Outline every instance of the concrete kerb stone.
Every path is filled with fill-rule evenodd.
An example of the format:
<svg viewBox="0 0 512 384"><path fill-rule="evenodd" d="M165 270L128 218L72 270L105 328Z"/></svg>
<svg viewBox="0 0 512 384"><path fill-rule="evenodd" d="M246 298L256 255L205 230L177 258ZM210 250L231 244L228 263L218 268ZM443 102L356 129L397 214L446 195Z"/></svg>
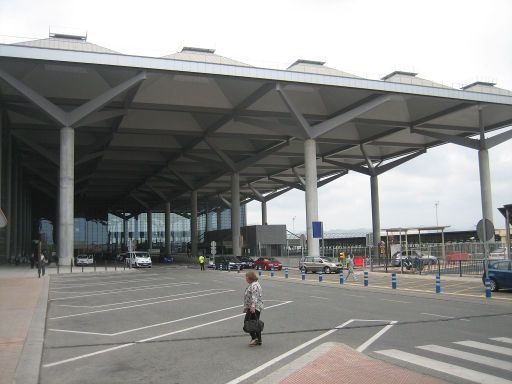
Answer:
<svg viewBox="0 0 512 384"><path fill-rule="evenodd" d="M44 277L44 282L42 290L36 306L20 357L18 361L12 382L22 384L38 384L42 357L48 301L49 285L50 276Z"/></svg>

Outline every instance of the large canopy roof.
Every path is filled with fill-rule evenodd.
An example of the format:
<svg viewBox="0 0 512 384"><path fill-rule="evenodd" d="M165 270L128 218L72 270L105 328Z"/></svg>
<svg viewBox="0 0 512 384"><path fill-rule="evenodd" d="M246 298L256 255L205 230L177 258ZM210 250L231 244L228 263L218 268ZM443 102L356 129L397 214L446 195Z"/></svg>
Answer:
<svg viewBox="0 0 512 384"><path fill-rule="evenodd" d="M75 186L77 214L93 216L102 211L141 212L148 208L162 209L164 200L171 201L173 211L184 214L189 211L191 190L197 190L200 208L213 208L222 204L220 195L230 200L231 172L240 171L241 192L246 201L259 198L259 194L272 198L293 188L303 189L304 138L316 138L319 186L346 174L348 170L368 167L367 158L376 166L409 155L407 159L444 142L413 132L413 128L466 137L479 134L479 106L483 106L483 124L487 132L512 124L512 92L499 89L488 83L476 83L460 91L419 78L413 73L395 72L380 80L366 79L324 66L322 62L299 60L286 70L258 68L230 59L215 55L214 51L189 48L162 58L123 55L83 41L66 44L48 39L16 45L0 45L0 71L12 77L67 112L87 103L122 83L138 77L140 81L104 105L75 129ZM0 81L0 102L7 110L8 121L18 145L21 161L31 176L32 186L54 198L58 192L59 125L3 77Z"/></svg>

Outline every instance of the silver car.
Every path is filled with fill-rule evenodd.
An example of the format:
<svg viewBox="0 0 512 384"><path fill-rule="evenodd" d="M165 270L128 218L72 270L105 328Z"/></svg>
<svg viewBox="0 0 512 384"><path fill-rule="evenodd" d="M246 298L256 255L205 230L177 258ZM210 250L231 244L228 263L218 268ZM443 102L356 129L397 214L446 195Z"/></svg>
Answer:
<svg viewBox="0 0 512 384"><path fill-rule="evenodd" d="M342 264L332 262L327 259L318 257L306 257L299 262L299 269L305 271L305 273L309 272L338 273L342 268Z"/></svg>

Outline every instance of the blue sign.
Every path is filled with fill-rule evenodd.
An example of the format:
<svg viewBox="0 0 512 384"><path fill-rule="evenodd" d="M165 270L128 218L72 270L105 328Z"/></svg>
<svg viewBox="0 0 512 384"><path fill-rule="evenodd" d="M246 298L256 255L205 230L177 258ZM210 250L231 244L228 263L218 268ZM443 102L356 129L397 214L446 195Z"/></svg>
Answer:
<svg viewBox="0 0 512 384"><path fill-rule="evenodd" d="M323 223L320 221L314 221L312 222L313 238L322 238L323 236Z"/></svg>

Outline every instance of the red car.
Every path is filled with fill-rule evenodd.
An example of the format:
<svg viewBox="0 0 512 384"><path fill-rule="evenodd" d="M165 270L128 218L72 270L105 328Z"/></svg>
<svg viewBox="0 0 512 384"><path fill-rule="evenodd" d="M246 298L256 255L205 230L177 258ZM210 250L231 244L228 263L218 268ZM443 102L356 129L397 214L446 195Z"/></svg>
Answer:
<svg viewBox="0 0 512 384"><path fill-rule="evenodd" d="M282 269L282 265L279 261L274 258L270 257L262 257L258 259L257 259L253 266L257 269L266 270L271 270L273 266L274 270L280 270Z"/></svg>

